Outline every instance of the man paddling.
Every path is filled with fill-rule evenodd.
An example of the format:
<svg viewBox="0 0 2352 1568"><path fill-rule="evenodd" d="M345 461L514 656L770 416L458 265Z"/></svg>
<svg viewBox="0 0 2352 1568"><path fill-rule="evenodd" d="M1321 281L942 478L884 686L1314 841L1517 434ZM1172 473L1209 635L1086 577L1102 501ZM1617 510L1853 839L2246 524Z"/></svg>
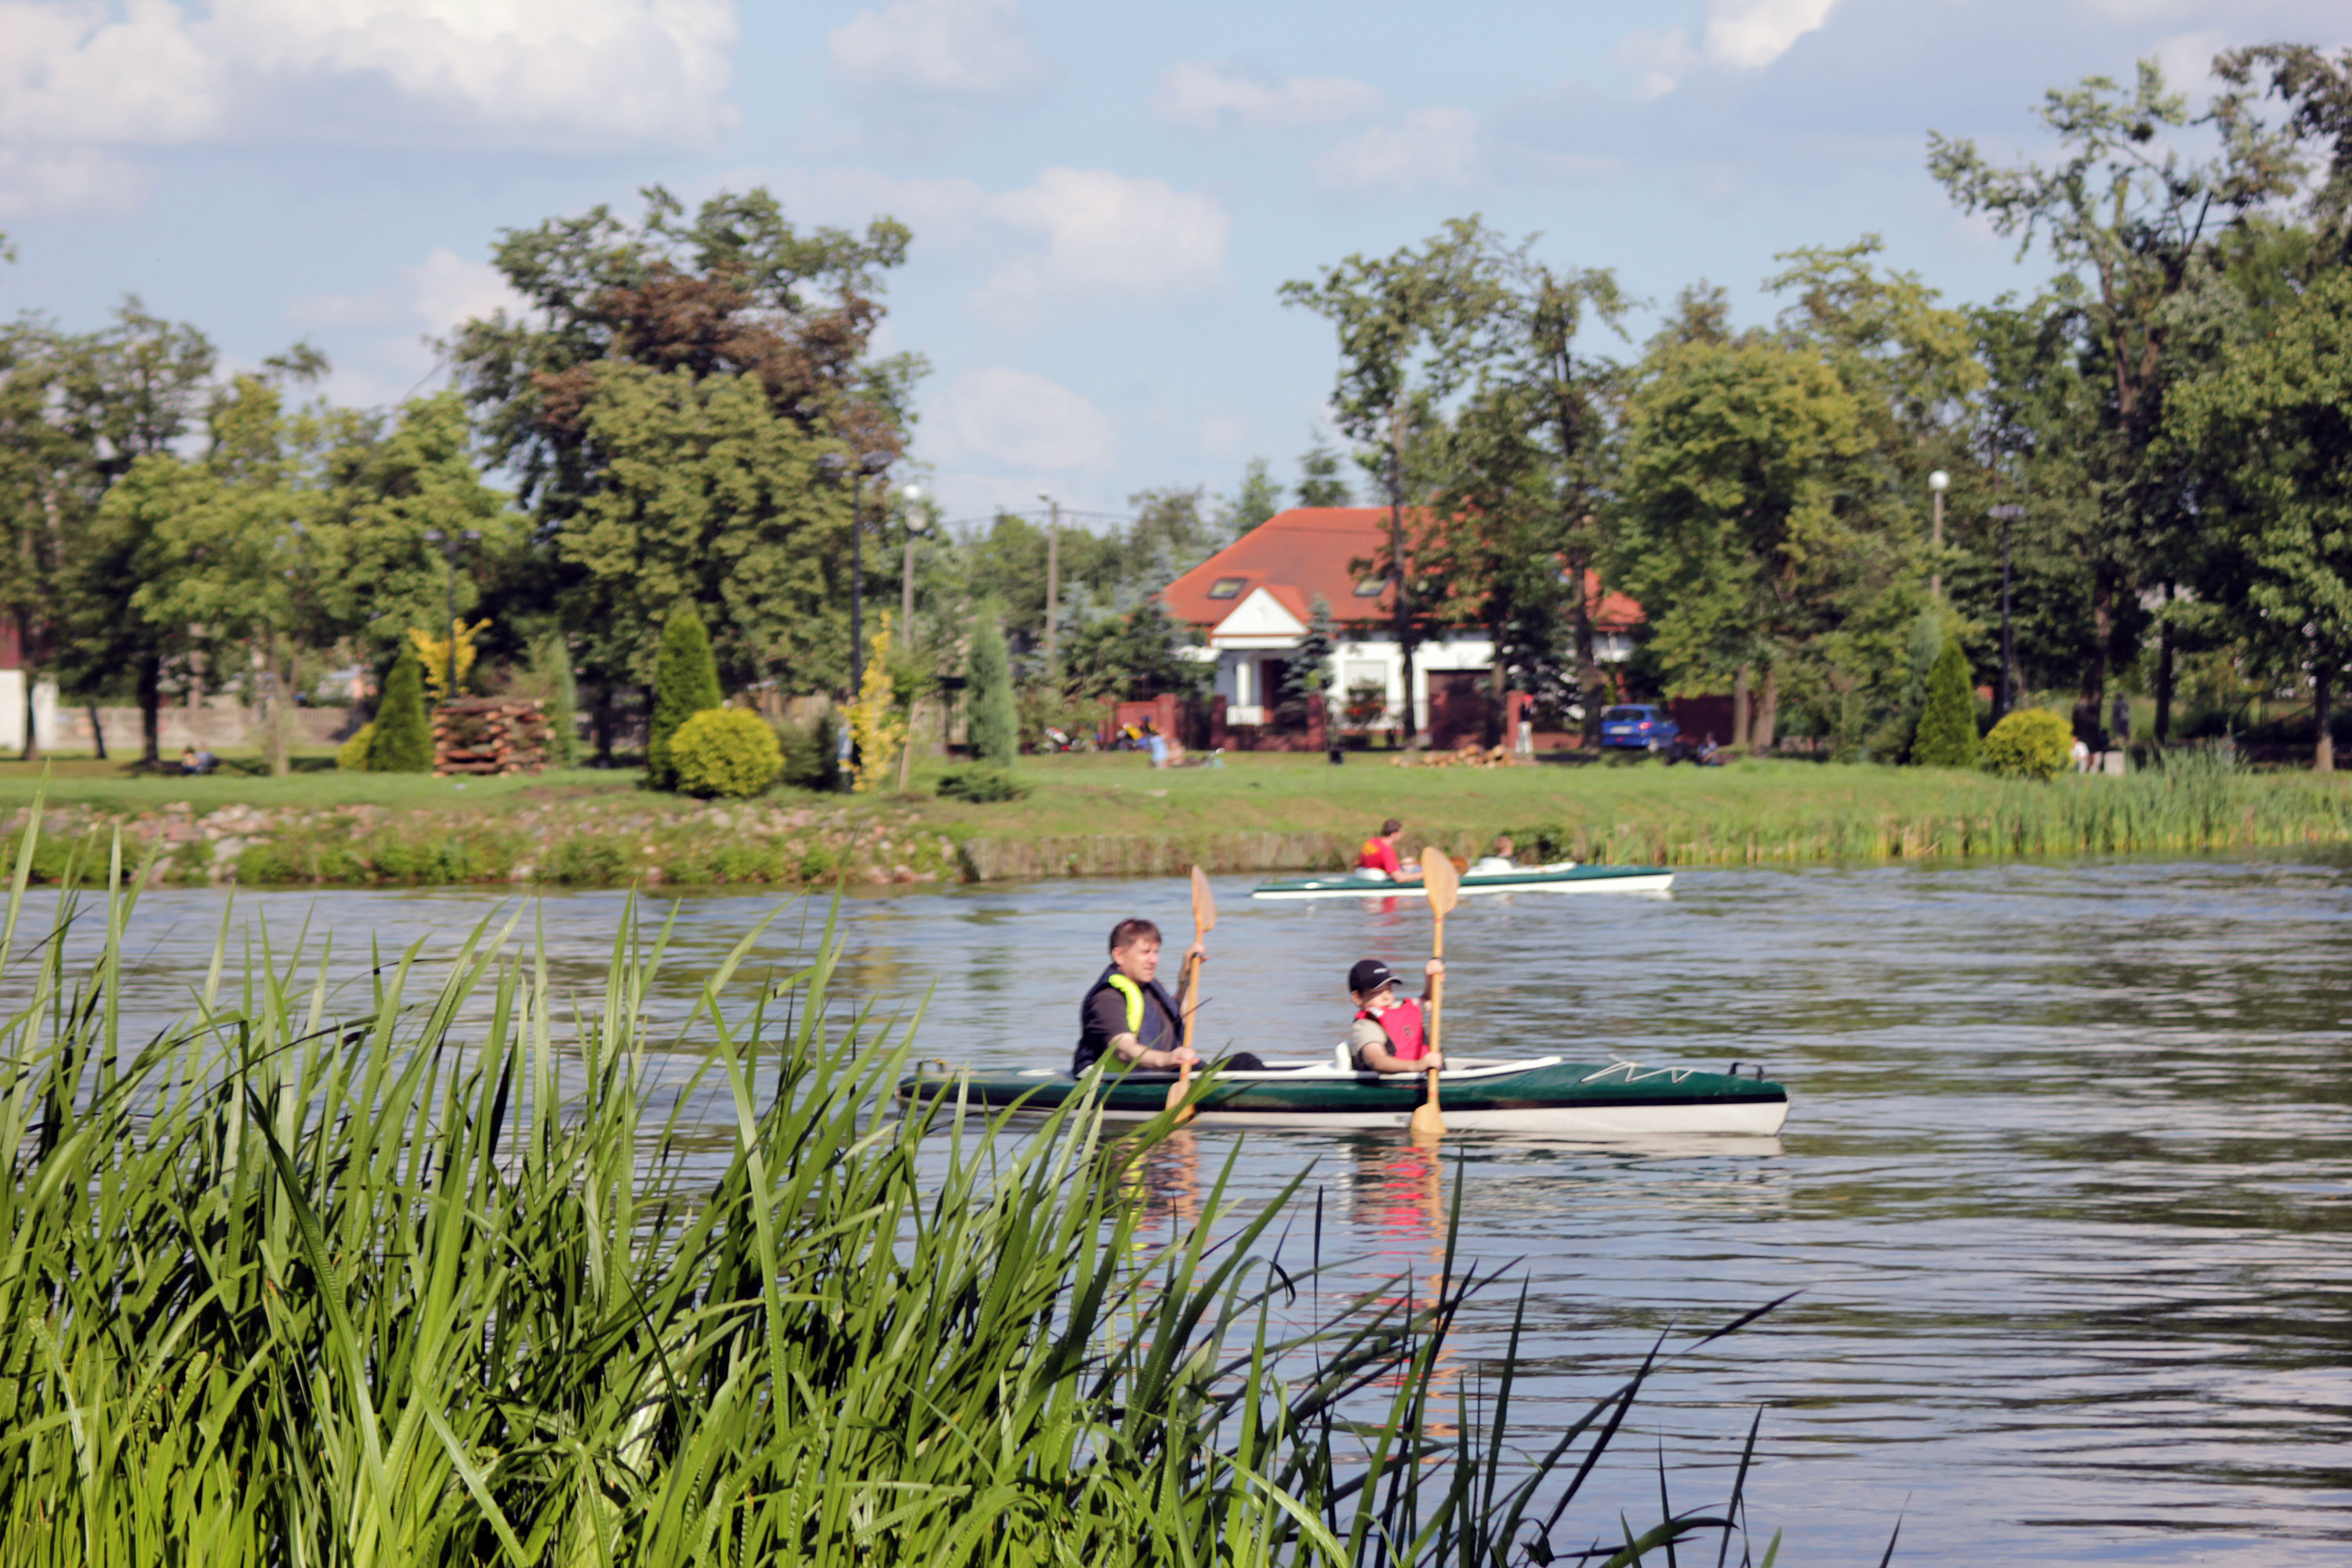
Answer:
<svg viewBox="0 0 2352 1568"><path fill-rule="evenodd" d="M1155 1071L1176 1071L1187 1065L1199 1065L1202 1058L1183 1046L1182 1016L1187 989L1183 982L1172 999L1157 980L1163 938L1157 925L1147 920L1132 917L1115 925L1109 936L1109 963L1081 1002L1081 1037L1074 1052L1073 1073L1082 1076L1108 1053L1131 1068ZM1260 1070L1260 1060L1250 1053L1235 1053L1219 1064L1234 1070ZM1205 951L1197 941L1184 956L1205 961ZM1198 963L1183 966L1197 974Z"/></svg>
<svg viewBox="0 0 2352 1568"><path fill-rule="evenodd" d="M1159 928L1150 921L1131 917L1114 927L1109 936L1109 963L1081 1003L1081 1037L1074 1054L1073 1073L1082 1075L1108 1051L1131 1068L1172 1071L1201 1058L1181 1045L1183 990L1172 1000L1157 980L1162 940Z"/></svg>

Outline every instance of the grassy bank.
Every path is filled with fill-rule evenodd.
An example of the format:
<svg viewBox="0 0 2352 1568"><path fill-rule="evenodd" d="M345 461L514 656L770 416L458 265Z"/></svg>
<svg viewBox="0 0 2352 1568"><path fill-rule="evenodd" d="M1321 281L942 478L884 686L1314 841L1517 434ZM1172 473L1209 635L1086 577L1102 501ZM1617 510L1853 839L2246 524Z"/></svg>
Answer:
<svg viewBox="0 0 2352 1568"><path fill-rule="evenodd" d="M87 911L108 939L92 968L67 969L68 897L50 942L17 931L21 874L0 935L1 1047L12 1066L0 1118L12 1168L0 1281L0 1564L479 1565L1227 1563L1541 1564L1598 1540L1580 1560L1622 1568L1675 1538L1746 1560L1739 1466L1725 1509L1678 1513L1643 1531L1575 1507L1578 1489L1629 1412L1648 1365L1563 1430L1506 1437L1515 1354L1483 1373L1481 1396L1429 1397L1458 1308L1490 1281L1449 1254L1442 1279L1392 1283L1297 1323L1315 1275L1288 1196L1243 1216L1210 1188L1197 1219L1157 1233L1137 1171L1171 1134L1163 1121L1118 1143L1081 1111L1023 1134L887 1108L910 1047L827 1003L830 951L804 975L735 977L749 934L677 1035L641 1033L658 958L623 930L600 995L552 985L545 959L480 931L432 976L411 952L373 972L372 993L337 996L299 954L251 970L221 949L188 1018L151 1040L117 1032L118 965L140 930L129 898ZM666 1121L646 1064L703 1059L732 1116L719 1129Z"/></svg>
<svg viewBox="0 0 2352 1568"><path fill-rule="evenodd" d="M1430 841L1465 854L1508 829L1528 858L1679 865L2228 850L2352 844L2352 776L2231 770L2194 758L2164 771L2021 784L1952 771L1765 761L1708 770L1659 764L1402 769L1362 754L1334 769L1318 757L1236 756L1222 768L1150 772L1129 755L1024 759L1025 798L986 805L937 798L938 763L918 767L910 794L854 798L781 791L752 804L705 804L642 791L632 773L584 770L534 778L476 780L327 773L272 778L134 778L101 765L0 773L7 833L21 832L32 800L46 788L51 832L35 868L39 880L65 878L73 852L93 868L119 829L132 860L168 881L365 885L484 883L803 886L1178 872L1192 864L1240 873L1339 867L1388 815L1409 823L1408 848Z"/></svg>

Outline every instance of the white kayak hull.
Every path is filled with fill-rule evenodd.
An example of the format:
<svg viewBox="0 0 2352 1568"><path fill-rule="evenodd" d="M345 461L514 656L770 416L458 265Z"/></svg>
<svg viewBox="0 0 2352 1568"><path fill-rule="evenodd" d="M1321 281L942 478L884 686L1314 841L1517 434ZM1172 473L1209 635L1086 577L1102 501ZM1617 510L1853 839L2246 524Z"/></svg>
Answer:
<svg viewBox="0 0 2352 1568"><path fill-rule="evenodd" d="M1594 866L1566 862L1499 874L1464 873L1457 880L1462 896L1509 893L1571 893L1596 892L1661 894L1670 892L1675 874L1664 868ZM1277 879L1260 884L1251 896L1263 900L1349 898L1425 898L1426 887L1419 881L1401 882L1337 872L1327 876Z"/></svg>

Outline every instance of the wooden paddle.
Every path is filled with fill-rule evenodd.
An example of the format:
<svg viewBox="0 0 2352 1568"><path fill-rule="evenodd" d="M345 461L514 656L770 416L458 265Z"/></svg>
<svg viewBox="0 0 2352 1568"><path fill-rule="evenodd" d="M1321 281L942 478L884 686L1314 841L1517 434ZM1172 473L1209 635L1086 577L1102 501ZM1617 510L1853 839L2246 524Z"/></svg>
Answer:
<svg viewBox="0 0 2352 1568"><path fill-rule="evenodd" d="M1189 953L1179 984L1185 996L1182 1024L1182 1047L1189 1052L1193 1047L1195 1019L1200 1003L1200 961ZM1204 942L1206 934L1215 927L1216 914L1212 890L1202 869L1196 865L1192 869L1192 900L1196 945ZM1185 1102L1192 1066L1189 1060L1180 1067L1178 1080L1170 1089L1166 1108L1174 1113L1177 1126L1192 1121L1196 1112Z"/></svg>
<svg viewBox="0 0 2352 1568"><path fill-rule="evenodd" d="M1433 958L1443 963L1445 916L1458 901L1458 875L1448 856L1433 848L1425 848L1421 858L1428 900L1436 919ZM1409 1130L1415 1138L1440 1139L1446 1133L1439 1105L1439 1072L1433 1068L1426 1074L1426 1100L1412 1114ZM1427 1039L1431 1056L1441 1055L1443 975L1432 977Z"/></svg>

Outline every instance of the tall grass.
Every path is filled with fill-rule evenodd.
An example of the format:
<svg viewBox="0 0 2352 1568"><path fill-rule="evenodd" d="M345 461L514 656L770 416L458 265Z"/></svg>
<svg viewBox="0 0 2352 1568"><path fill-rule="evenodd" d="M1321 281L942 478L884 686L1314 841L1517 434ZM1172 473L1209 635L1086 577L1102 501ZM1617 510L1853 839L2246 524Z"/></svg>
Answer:
<svg viewBox="0 0 2352 1568"><path fill-rule="evenodd" d="M2205 752L2123 777L2064 777L2048 784L1956 779L1950 800L1914 799L1895 809L1871 809L1866 800L1825 801L1818 811L1777 798L1760 809L1729 797L1675 816L1647 819L1543 823L1512 830L1525 857L1599 862L1686 865L1808 861L2060 857L2084 854L2166 853L2352 843L2352 795L2330 780L2252 773Z"/></svg>
<svg viewBox="0 0 2352 1568"><path fill-rule="evenodd" d="M125 1037L121 977L136 900L113 857L103 898L62 891L46 939L19 944L27 844L0 924L0 1049L9 1061L0 1121L13 1171L0 1219L0 1564L242 1565L913 1563L1545 1563L1599 1536L1582 1562L1632 1563L1688 1537L1747 1562L1738 1472L1727 1509L1578 1529L1570 1508L1642 1386L1648 1364L1528 1457L1506 1441L1518 1330L1485 1399L1427 1393L1458 1310L1488 1279L1448 1256L1443 1278L1312 1321L1286 1200L1244 1217L1213 1187L1198 1221L1154 1247L1126 1176L1140 1152L1076 1110L1017 1133L949 1108L898 1113L887 1092L909 1062L909 1041L828 1003L832 940L805 973L739 979L756 931L720 963L687 1023L656 1039L645 1020L664 934L619 930L600 992L559 996L542 949L487 925L464 939L436 981L415 951L380 959L348 1005L328 983L328 953L231 948L227 925L181 1022L145 1040ZM730 1116L718 1132L690 1125L655 1067L698 1052ZM78 927L103 939L82 967L66 957Z"/></svg>

